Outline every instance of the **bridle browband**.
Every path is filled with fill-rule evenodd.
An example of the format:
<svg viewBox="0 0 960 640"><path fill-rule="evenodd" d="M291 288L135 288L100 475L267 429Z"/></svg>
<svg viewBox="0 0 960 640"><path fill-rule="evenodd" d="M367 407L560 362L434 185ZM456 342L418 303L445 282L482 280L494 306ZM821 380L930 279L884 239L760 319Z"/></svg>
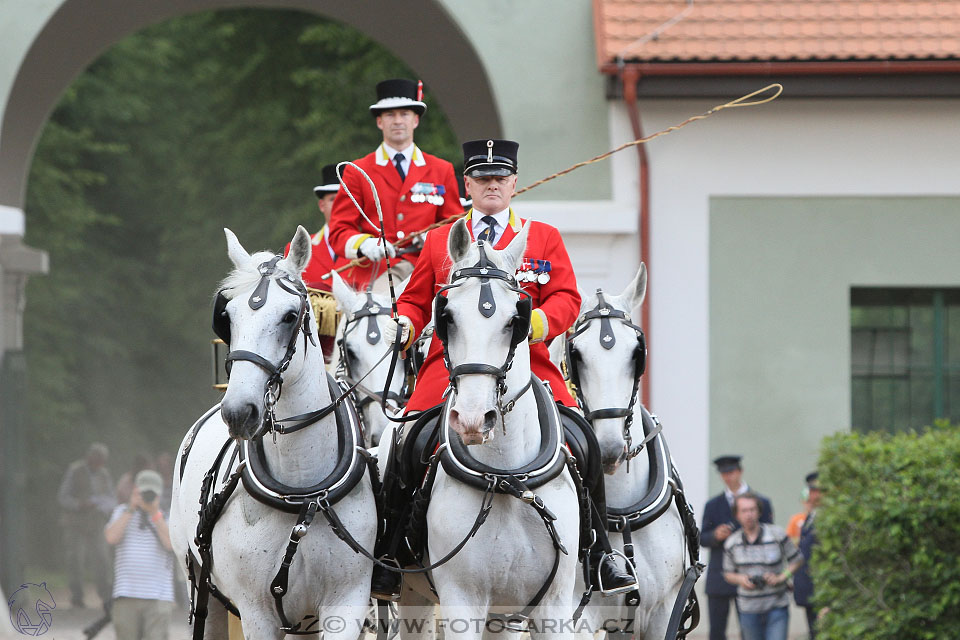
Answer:
<svg viewBox="0 0 960 640"><path fill-rule="evenodd" d="M439 290L434 301L435 335L441 340L444 361L449 375L449 385L445 394L457 391L459 376L475 374L493 376L497 381L497 403L501 417L513 409L517 400L530 388L531 381L507 403L503 403L503 396L506 392L506 377L513 364L516 348L528 336L532 306L530 294L520 288L514 276L504 270L497 268L487 257L483 240L477 242L479 252L479 261L475 266L460 268L454 272L450 283ZM445 314L448 298L443 294L464 284L468 278L479 278L481 283L477 310L488 319L496 312L496 304L491 286L491 278L505 283L508 289L518 295L511 336L507 357L500 367L485 363L466 363L451 367L448 346L448 319Z"/></svg>
<svg viewBox="0 0 960 640"><path fill-rule="evenodd" d="M595 308L583 314L574 326L572 334L567 337L566 358L566 366L568 374L577 391L576 395L578 403L583 411L585 419L592 424L596 419L624 418L623 436L627 446L621 459L628 461L639 454L648 442L659 433L659 429L645 438L637 447L631 449L632 443L630 431L634 418L634 407L637 401L640 380L645 370L646 356L646 344L642 328L632 323L630 315L624 311L613 308L604 298L602 290L597 288L598 303ZM580 381L577 363L581 356L572 341L587 331L591 323L596 320L600 321L599 343L605 349L610 351L616 343L616 338L612 329L611 319L617 319L635 332L637 343L633 353L634 365L633 387L627 407L603 408L589 411Z"/></svg>
<svg viewBox="0 0 960 640"><path fill-rule="evenodd" d="M354 380L350 371L347 357L346 338L361 325L363 317L367 319L365 337L368 344L375 345L381 342L382 334L378 323L377 316L391 316L391 311L390 307L378 304L373 298L369 287L365 292L366 300L362 308L349 315L344 325L343 335L337 340L337 344L339 352L339 361L337 369L337 377L354 386L358 396L355 400L355 404L358 411L363 411L368 404L375 401L385 409L388 403L393 403L395 411L405 403L410 391L405 377L400 393L387 389L385 393L374 391ZM370 369L377 366L379 362Z"/></svg>

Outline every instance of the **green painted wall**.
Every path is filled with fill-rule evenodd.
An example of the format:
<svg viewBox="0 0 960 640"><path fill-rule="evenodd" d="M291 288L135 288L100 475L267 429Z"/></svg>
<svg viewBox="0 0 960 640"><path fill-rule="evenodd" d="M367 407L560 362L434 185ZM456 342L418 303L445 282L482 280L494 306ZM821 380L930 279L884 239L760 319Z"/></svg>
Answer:
<svg viewBox="0 0 960 640"><path fill-rule="evenodd" d="M850 361L849 296L850 286L960 286L960 198L924 197L843 197L763 198L714 197L710 201L709 239L710 387L710 457L729 452L743 454L747 483L773 498L778 522L785 524L789 515L799 510L798 496L804 474L815 466L820 438L835 431L850 429ZM721 489L718 476L711 473L711 495Z"/></svg>

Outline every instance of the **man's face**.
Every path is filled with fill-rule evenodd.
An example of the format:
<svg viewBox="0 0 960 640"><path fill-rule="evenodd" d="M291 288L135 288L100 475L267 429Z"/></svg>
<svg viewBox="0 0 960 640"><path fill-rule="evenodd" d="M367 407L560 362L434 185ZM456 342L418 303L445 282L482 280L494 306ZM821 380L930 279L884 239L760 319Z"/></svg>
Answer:
<svg viewBox="0 0 960 640"><path fill-rule="evenodd" d="M329 194L324 194L318 201L318 207L325 220L329 220L329 215L336 197L336 193L331 193Z"/></svg>
<svg viewBox="0 0 960 640"><path fill-rule="evenodd" d="M732 491L736 491L740 487L741 483L742 469L736 469L720 473L721 478L727 487Z"/></svg>
<svg viewBox="0 0 960 640"><path fill-rule="evenodd" d="M737 506L736 519L744 529L753 530L758 524L760 515L758 506L756 502L753 498L738 498L736 501Z"/></svg>
<svg viewBox="0 0 960 640"><path fill-rule="evenodd" d="M383 132L384 142L393 148L399 150L406 148L413 142L414 131L419 123L419 117L412 109L392 109L381 112L376 119L378 128Z"/></svg>
<svg viewBox="0 0 960 640"><path fill-rule="evenodd" d="M474 178L469 176L465 177L465 188L473 203L473 207L484 214L495 214L508 208L516 186L517 176L514 174L509 176L486 176Z"/></svg>
<svg viewBox="0 0 960 640"><path fill-rule="evenodd" d="M821 501L822 493L818 488L811 487L809 490L808 503L811 509L818 507Z"/></svg>

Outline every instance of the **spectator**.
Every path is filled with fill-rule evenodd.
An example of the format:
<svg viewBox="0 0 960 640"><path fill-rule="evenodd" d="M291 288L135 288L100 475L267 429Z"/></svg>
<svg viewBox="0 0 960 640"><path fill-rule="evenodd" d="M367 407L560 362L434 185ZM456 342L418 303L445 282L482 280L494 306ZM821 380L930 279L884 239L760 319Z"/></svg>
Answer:
<svg viewBox="0 0 960 640"><path fill-rule="evenodd" d="M809 494L810 511L802 526L800 534L799 549L805 561L804 565L796 573L794 580L794 598L797 605L805 608L810 640L815 640L816 634L816 624L818 616L813 604L814 585L810 573L809 564L817 539L815 531L815 521L822 494L819 484L817 472L811 472L805 478Z"/></svg>
<svg viewBox="0 0 960 640"><path fill-rule="evenodd" d="M789 613L788 581L804 561L798 549L787 536L785 530L775 525L760 523L761 502L758 496L748 492L736 497L733 515L742 528L729 536L724 543L723 569L725 581L737 586L737 605L743 640L787 640Z"/></svg>
<svg viewBox="0 0 960 640"><path fill-rule="evenodd" d="M801 492L801 497L802 511L792 515L787 525L786 530L787 534L795 544L798 544L802 527L804 522L810 511L809 496L809 490L807 486L804 486Z"/></svg>
<svg viewBox="0 0 960 640"><path fill-rule="evenodd" d="M106 465L109 455L108 447L99 443L95 443L90 446L84 459L73 462L68 468L58 490L58 502L62 509L60 521L64 536L64 546L72 607L84 608L83 586L87 572L92 574L97 592L104 606L108 604L110 596L109 572L110 566L109 554L102 535L103 527L115 504L113 479Z"/></svg>
<svg viewBox="0 0 960 640"><path fill-rule="evenodd" d="M174 607L173 570L173 557L167 522L159 504L164 489L161 475L152 470L143 470L137 474L129 503L117 506L110 521L104 529L105 540L116 547L112 615L117 640L164 640L168 638L170 618Z"/></svg>
<svg viewBox="0 0 960 640"><path fill-rule="evenodd" d="M150 457L143 453L139 453L134 456L132 465L129 470L122 474L117 481L116 488L116 504L122 504L129 502L133 487L135 477L141 471L152 467Z"/></svg>
<svg viewBox="0 0 960 640"><path fill-rule="evenodd" d="M732 515L732 508L735 497L747 492L750 488L742 480L741 455L725 455L715 459L714 463L725 485L724 491L707 502L704 509L701 530L701 544L711 550L708 564L706 588L710 629L709 636L710 640L726 640L726 632L731 602L735 602L736 587L726 582L722 574L723 544L730 535L739 528ZM761 504L760 522L773 523L773 512L768 499L759 496Z"/></svg>

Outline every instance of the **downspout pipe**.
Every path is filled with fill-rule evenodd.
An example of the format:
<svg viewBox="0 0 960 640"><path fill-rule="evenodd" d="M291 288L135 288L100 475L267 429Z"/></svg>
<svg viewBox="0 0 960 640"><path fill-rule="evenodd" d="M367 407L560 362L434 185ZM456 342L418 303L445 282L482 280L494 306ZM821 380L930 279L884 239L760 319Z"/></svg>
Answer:
<svg viewBox="0 0 960 640"><path fill-rule="evenodd" d="M648 277L645 301L641 308L641 323L648 345L652 343L650 316L651 299L650 276L651 267L650 256L650 237L649 162L644 144L635 145L638 156L639 169L638 220L640 261L647 265ZM634 139L641 139L643 135L639 112L637 91L640 73L636 65L625 65L619 69L624 98L633 131ZM641 401L649 406L652 402L650 384L651 361L656 359L647 357L646 372L641 381Z"/></svg>

